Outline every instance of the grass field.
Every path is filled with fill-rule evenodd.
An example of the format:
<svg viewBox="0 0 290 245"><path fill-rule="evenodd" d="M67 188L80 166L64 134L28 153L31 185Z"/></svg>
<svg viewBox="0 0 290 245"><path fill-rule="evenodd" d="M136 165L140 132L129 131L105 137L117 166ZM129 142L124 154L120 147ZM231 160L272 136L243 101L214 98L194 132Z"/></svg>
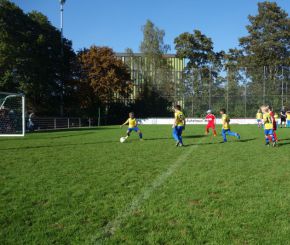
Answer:
<svg viewBox="0 0 290 245"><path fill-rule="evenodd" d="M120 136L124 135L125 130L117 127L105 127L97 129L29 134L24 139L14 138L0 138L0 244L196 244L290 244L290 129L278 129L278 136L281 140L278 148L269 148L264 145L263 132L254 126L233 126L233 130L240 132L242 139L238 141L232 137L227 144L220 144L221 138L204 137L204 126L188 126L184 134L185 148L176 148L172 139L170 126L142 126L145 140L141 143L135 133L125 144L118 143Z"/></svg>

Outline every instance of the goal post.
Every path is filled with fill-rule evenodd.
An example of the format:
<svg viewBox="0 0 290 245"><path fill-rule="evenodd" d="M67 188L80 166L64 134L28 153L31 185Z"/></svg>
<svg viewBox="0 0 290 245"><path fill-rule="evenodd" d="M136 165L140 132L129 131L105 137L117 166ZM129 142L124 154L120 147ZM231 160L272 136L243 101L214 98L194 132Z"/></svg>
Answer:
<svg viewBox="0 0 290 245"><path fill-rule="evenodd" d="M23 136L25 135L25 128L26 124L25 119L25 96L22 94L0 92L0 137Z"/></svg>

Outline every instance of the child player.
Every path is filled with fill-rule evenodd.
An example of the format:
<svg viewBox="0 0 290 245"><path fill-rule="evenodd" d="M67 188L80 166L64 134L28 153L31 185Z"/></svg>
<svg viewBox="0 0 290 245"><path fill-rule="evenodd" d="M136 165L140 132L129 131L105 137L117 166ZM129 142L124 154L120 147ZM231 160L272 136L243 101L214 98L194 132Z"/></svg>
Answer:
<svg viewBox="0 0 290 245"><path fill-rule="evenodd" d="M263 115L262 114L260 108L257 112L256 117L258 125L258 128L260 128L262 124Z"/></svg>
<svg viewBox="0 0 290 245"><path fill-rule="evenodd" d="M207 115L205 119L208 123L206 127L206 134L210 133L209 132L210 127L211 128L213 132L213 135L216 136L217 134L215 128L215 122L216 118L215 118L214 114L212 114L211 110L208 110L207 113Z"/></svg>
<svg viewBox="0 0 290 245"><path fill-rule="evenodd" d="M290 111L287 111L286 114L286 119L287 125L286 123L287 128L290 128Z"/></svg>
<svg viewBox="0 0 290 245"><path fill-rule="evenodd" d="M185 146L183 145L182 136L182 132L185 128L186 123L185 121L185 117L182 111L181 110L181 106L179 105L175 105L173 109L174 111L174 123L172 127L173 129L173 137L176 141L176 146Z"/></svg>
<svg viewBox="0 0 290 245"><path fill-rule="evenodd" d="M125 125L128 124L129 126L128 125L127 136L125 138L127 139L130 135L132 131L134 131L138 133L139 135L140 140L142 140L142 135L143 137L142 133L138 127L137 121L135 117L133 112L130 112L129 115L129 117L125 123L120 126L121 128Z"/></svg>
<svg viewBox="0 0 290 245"><path fill-rule="evenodd" d="M226 114L226 110L221 108L220 113L222 116L222 133L223 141L224 143L228 141L227 140L226 135L233 136L234 136L238 139L240 139L240 135L237 133L231 131L230 128L230 124L229 126L230 120L230 119L228 115Z"/></svg>
<svg viewBox="0 0 290 245"><path fill-rule="evenodd" d="M269 146L269 135L273 143L273 146L276 146L275 137L274 139L273 132L273 126L272 117L271 117L269 108L265 106L263 106L262 105L261 110L263 114L264 131L266 144L267 145Z"/></svg>
<svg viewBox="0 0 290 245"><path fill-rule="evenodd" d="M275 142L278 142L277 133L276 135L277 127L277 122L275 118L275 114L271 106L268 106L270 116L271 116L273 127L273 135L275 139Z"/></svg>

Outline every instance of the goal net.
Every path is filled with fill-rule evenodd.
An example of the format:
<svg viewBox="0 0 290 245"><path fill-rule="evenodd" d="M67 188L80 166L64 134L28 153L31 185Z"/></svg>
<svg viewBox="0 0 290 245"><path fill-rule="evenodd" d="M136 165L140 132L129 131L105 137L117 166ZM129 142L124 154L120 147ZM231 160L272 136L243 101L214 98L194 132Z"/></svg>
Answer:
<svg viewBox="0 0 290 245"><path fill-rule="evenodd" d="M10 93L0 92L0 136L24 136L25 132L25 99L24 95L20 94L14 94Z"/></svg>

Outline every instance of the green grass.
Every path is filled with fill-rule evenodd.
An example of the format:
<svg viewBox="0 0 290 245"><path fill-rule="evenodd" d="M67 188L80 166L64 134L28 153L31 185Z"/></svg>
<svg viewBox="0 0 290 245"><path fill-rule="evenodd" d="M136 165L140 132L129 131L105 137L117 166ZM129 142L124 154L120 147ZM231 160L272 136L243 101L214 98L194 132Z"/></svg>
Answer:
<svg viewBox="0 0 290 245"><path fill-rule="evenodd" d="M222 137L203 137L204 126L188 126L184 134L184 141L187 147L176 148L172 139L170 126L142 126L145 140L141 143L135 133L125 144L119 143L119 138L126 131L115 127L106 127L91 130L69 131L30 134L24 138L0 139L0 244L165 244L288 244L290 239L290 129L278 129L278 136L281 140L278 148L265 147L262 130L252 126L233 126L233 130L241 133L242 141L231 138L227 144L220 144Z"/></svg>

